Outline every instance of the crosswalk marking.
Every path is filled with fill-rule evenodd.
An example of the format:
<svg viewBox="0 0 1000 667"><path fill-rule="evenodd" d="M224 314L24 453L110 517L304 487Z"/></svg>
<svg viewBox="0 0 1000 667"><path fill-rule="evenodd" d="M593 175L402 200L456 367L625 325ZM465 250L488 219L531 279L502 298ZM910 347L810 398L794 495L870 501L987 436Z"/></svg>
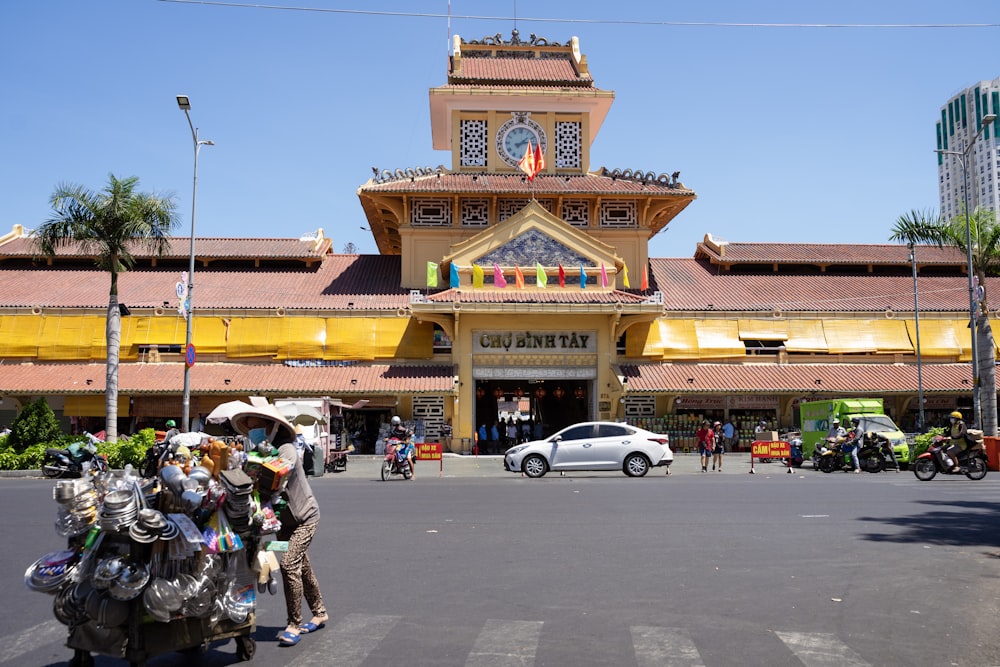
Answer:
<svg viewBox="0 0 1000 667"><path fill-rule="evenodd" d="M646 626L632 626L631 631L633 646L638 667L704 667L697 649L689 634L684 629Z"/></svg>
<svg viewBox="0 0 1000 667"><path fill-rule="evenodd" d="M466 667L531 667L534 663L543 623L535 621L513 621L492 619L487 621L477 637L465 663Z"/></svg>
<svg viewBox="0 0 1000 667"><path fill-rule="evenodd" d="M65 642L68 632L68 628L55 620L50 620L33 627L30 632L21 632L0 638L0 663L17 662L22 656L44 644L59 642Z"/></svg>
<svg viewBox="0 0 1000 667"><path fill-rule="evenodd" d="M349 615L332 627L319 632L316 638L309 637L311 643L315 642L316 648L307 655L300 655L297 659L287 663L289 667L358 667L400 620L400 616L356 614Z"/></svg>
<svg viewBox="0 0 1000 667"><path fill-rule="evenodd" d="M806 667L871 667L858 654L832 634L820 633L774 632Z"/></svg>

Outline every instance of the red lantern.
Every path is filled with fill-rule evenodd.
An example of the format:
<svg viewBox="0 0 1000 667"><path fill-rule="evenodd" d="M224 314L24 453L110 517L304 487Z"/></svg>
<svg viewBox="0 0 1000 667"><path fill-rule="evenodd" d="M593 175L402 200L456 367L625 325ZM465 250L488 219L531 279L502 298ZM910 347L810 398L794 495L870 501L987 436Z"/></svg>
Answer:
<svg viewBox="0 0 1000 667"><path fill-rule="evenodd" d="M585 391L582 386L577 386L574 390L574 396L579 400L583 400L585 397Z"/></svg>
<svg viewBox="0 0 1000 667"><path fill-rule="evenodd" d="M565 391L561 386L557 386L553 393L555 398L560 401L565 395Z"/></svg>
<svg viewBox="0 0 1000 667"><path fill-rule="evenodd" d="M483 399L486 393L486 390L481 386L480 386L476 388L475 394L477 399L479 400Z"/></svg>
<svg viewBox="0 0 1000 667"><path fill-rule="evenodd" d="M535 389L534 395L538 399L543 399L546 395L546 391L544 387L540 386Z"/></svg>
<svg viewBox="0 0 1000 667"><path fill-rule="evenodd" d="M498 400L502 400L504 397L504 392L502 388L498 386L497 386L494 391L493 393L494 397Z"/></svg>
<svg viewBox="0 0 1000 667"><path fill-rule="evenodd" d="M514 395L517 399L521 399L524 395L524 393L523 389L519 386L514 390Z"/></svg>

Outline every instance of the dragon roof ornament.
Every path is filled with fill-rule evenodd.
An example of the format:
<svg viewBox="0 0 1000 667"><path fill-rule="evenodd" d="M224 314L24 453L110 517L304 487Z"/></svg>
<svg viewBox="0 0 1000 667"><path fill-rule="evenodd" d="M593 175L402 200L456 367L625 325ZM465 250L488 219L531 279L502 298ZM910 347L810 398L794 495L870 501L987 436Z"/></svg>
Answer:
<svg viewBox="0 0 1000 667"><path fill-rule="evenodd" d="M440 165L435 168L429 166L390 170L386 169L379 171L378 168L373 168L375 183L383 183L404 180L412 180L418 177L423 177L437 175L439 176L448 172L444 165Z"/></svg>
<svg viewBox="0 0 1000 667"><path fill-rule="evenodd" d="M545 38L539 37L532 33L530 35L528 41L521 40L519 30L513 29L510 42L505 42L502 36L499 32L492 36L486 36L479 40L471 40L467 41L462 38L462 43L473 45L504 46L551 46L558 47L563 45L557 42L551 42Z"/></svg>
<svg viewBox="0 0 1000 667"><path fill-rule="evenodd" d="M653 183L674 188L679 187L683 187L679 180L680 171L673 172L670 176L664 173L657 176L651 171L633 170L629 169L621 170L617 168L610 170L605 167L602 167L600 176L609 177L615 180L619 179L639 182L644 184L649 183Z"/></svg>

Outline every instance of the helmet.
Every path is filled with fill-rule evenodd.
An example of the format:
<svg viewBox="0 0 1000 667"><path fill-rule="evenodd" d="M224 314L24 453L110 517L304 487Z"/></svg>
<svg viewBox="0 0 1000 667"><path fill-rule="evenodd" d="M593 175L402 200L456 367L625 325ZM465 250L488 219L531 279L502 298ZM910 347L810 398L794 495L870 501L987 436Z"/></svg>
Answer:
<svg viewBox="0 0 1000 667"><path fill-rule="evenodd" d="M834 416L831 423L834 425L838 425L840 422L839 418L835 417Z"/></svg>
<svg viewBox="0 0 1000 667"><path fill-rule="evenodd" d="M714 426L721 426L721 422L719 421L715 421L713 425Z"/></svg>
<svg viewBox="0 0 1000 667"><path fill-rule="evenodd" d="M958 419L962 419L962 415L961 412L957 411L953 411L950 415L951 418Z"/></svg>
<svg viewBox="0 0 1000 667"><path fill-rule="evenodd" d="M176 426L176 422L172 419L168 419L165 424L167 428L175 428Z"/></svg>
<svg viewBox="0 0 1000 667"><path fill-rule="evenodd" d="M852 425L857 426L860 424L860 418L856 417L855 417L851 419L851 421Z"/></svg>
<svg viewBox="0 0 1000 667"><path fill-rule="evenodd" d="M760 425L766 425L767 421L762 419L761 421L760 419Z"/></svg>
<svg viewBox="0 0 1000 667"><path fill-rule="evenodd" d="M399 416L393 416L391 420L391 425L393 426L397 426L401 425L401 420Z"/></svg>

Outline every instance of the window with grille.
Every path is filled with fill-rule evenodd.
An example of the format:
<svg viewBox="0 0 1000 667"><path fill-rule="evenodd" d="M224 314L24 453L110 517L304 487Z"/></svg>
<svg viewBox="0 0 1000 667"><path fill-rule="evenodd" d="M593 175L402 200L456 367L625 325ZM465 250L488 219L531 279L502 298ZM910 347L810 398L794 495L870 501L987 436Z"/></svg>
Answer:
<svg viewBox="0 0 1000 667"><path fill-rule="evenodd" d="M560 217L569 224L578 227L587 227L589 224L589 202L586 200L577 200L569 199L563 201L561 213Z"/></svg>
<svg viewBox="0 0 1000 667"><path fill-rule="evenodd" d="M489 220L489 200L483 199L465 199L461 201L461 225L465 227L484 227L488 226Z"/></svg>
<svg viewBox="0 0 1000 667"><path fill-rule="evenodd" d="M460 122L460 143L459 154L460 166L487 166L487 149L488 143L487 124L486 120L477 120L467 119Z"/></svg>
<svg viewBox="0 0 1000 667"><path fill-rule="evenodd" d="M637 209L636 202L632 201L606 201L601 203L599 218L599 223L602 228L633 228L637 227Z"/></svg>
<svg viewBox="0 0 1000 667"><path fill-rule="evenodd" d="M561 121L556 123L555 142L555 167L560 168L580 168L582 164L582 124L578 121Z"/></svg>
<svg viewBox="0 0 1000 667"><path fill-rule="evenodd" d="M452 223L452 214L450 201L446 199L424 199L422 200L414 200L412 204L411 215L411 226L450 226Z"/></svg>

